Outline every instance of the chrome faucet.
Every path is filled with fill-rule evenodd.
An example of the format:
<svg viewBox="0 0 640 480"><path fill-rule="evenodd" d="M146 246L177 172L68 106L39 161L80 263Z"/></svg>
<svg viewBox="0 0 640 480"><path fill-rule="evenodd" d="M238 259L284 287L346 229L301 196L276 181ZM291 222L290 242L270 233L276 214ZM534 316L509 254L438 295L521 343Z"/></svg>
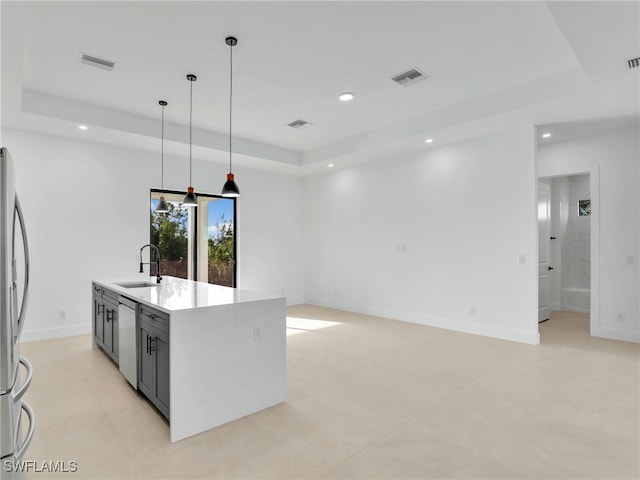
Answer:
<svg viewBox="0 0 640 480"><path fill-rule="evenodd" d="M139 273L143 273L143 264L147 264L151 265L151 262L142 262L142 253L145 247L149 247L155 249L156 255L156 282L160 285L162 278L160 274L160 253L158 247L153 244L145 244L140 250L140 269Z"/></svg>

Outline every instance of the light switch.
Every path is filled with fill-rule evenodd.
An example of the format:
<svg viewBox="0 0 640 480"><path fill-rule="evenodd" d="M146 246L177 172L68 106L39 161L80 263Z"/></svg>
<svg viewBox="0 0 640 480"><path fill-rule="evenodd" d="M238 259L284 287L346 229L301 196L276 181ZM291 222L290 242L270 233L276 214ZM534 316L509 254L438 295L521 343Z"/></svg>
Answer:
<svg viewBox="0 0 640 480"><path fill-rule="evenodd" d="M261 326L257 325L254 325L254 341L260 341L262 338L262 331Z"/></svg>

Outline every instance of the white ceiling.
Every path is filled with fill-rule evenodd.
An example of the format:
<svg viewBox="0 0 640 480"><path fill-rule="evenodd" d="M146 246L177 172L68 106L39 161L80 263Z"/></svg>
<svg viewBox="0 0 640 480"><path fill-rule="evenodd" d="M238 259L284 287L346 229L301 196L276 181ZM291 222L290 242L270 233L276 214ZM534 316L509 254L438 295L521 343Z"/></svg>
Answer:
<svg viewBox="0 0 640 480"><path fill-rule="evenodd" d="M169 153L186 154L189 90L188 73L195 73L193 118L195 157L222 162L228 158L229 49L223 41L227 35L236 35L240 41L234 49L234 156L240 164L303 175L325 170L330 161L338 167L443 144L503 126L505 121L550 125L605 117L617 122L637 119L640 107L639 70L628 70L626 60L640 55L640 2L179 2L2 2L2 125L147 149L158 150L160 99L169 101L165 113ZM398 86L389 78L415 66L432 77L409 87ZM80 64L81 52L118 62L112 72ZM298 131L286 125L299 118L314 125ZM356 98L348 104L336 98L343 91L355 92ZM89 124L90 130L84 133L77 130L77 123ZM429 147L423 142L426 136L435 138Z"/></svg>

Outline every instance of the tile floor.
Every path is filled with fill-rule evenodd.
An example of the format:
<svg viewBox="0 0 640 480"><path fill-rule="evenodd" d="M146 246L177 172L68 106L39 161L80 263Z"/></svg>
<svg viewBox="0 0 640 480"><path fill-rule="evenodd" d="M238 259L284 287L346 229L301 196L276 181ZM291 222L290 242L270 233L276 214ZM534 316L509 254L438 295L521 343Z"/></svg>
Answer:
<svg viewBox="0 0 640 480"><path fill-rule="evenodd" d="M371 479L482 478L531 479L640 478L639 345L589 337L587 315L560 313L541 325L542 345L532 346L305 305L289 308L288 363L288 402L171 445L167 423L140 394L135 393L104 353L91 349L88 335L23 344L22 351L34 364L35 378L26 399L35 409L39 425L27 458L37 461L74 460L79 466L75 474L30 473L26 478L218 478Z"/></svg>

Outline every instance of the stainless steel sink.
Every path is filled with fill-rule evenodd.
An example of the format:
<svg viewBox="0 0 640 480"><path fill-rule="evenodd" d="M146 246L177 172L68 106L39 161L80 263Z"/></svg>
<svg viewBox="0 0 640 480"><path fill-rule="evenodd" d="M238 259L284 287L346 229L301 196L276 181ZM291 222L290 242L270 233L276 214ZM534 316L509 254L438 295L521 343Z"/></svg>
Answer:
<svg viewBox="0 0 640 480"><path fill-rule="evenodd" d="M142 282L130 282L116 283L118 286L129 289L132 288L136 288L155 287L160 285L160 284L148 282L144 282L140 281Z"/></svg>

